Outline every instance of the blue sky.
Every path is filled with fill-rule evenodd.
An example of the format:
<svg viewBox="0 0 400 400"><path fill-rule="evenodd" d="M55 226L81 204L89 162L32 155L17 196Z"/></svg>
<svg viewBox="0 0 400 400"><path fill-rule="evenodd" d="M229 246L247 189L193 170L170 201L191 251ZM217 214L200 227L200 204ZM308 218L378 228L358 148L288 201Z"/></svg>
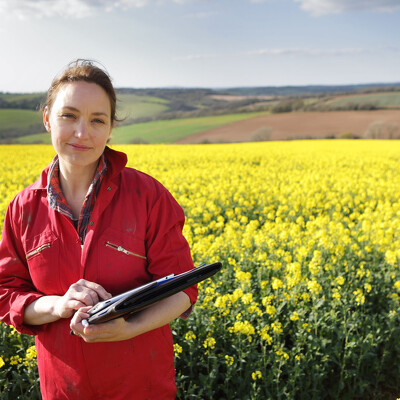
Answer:
<svg viewBox="0 0 400 400"><path fill-rule="evenodd" d="M110 73L116 87L168 87L172 86L217 88L247 86L278 86L287 85L372 83L381 82L400 82L400 0L117 0L0 0L0 91L19 92L46 91L53 77L74 58L91 58L100 61Z"/></svg>

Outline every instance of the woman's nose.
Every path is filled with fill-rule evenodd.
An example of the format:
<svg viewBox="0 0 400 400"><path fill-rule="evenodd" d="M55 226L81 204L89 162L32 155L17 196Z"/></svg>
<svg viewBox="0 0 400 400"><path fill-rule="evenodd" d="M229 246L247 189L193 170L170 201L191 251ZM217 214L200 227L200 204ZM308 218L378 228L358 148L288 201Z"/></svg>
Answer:
<svg viewBox="0 0 400 400"><path fill-rule="evenodd" d="M84 138L88 137L88 125L84 119L80 119L78 122L78 123L75 130L75 136L79 138Z"/></svg>

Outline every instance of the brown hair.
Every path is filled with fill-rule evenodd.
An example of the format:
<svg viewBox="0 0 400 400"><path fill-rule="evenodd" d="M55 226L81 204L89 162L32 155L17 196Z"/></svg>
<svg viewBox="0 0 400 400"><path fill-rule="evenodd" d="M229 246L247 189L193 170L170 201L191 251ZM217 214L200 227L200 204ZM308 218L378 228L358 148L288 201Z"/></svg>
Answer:
<svg viewBox="0 0 400 400"><path fill-rule="evenodd" d="M68 64L67 68L59 75L54 78L48 91L46 102L44 105L50 112L59 91L62 86L68 83L82 81L96 84L103 88L109 98L111 109L111 124L118 120L116 117L116 94L109 75L106 70L95 65L93 60L78 59Z"/></svg>

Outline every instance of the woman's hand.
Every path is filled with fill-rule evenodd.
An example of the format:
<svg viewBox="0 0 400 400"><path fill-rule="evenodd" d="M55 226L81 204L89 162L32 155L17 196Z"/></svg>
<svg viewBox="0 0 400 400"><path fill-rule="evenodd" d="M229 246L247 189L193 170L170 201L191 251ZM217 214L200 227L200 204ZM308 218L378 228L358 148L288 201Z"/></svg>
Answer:
<svg viewBox="0 0 400 400"><path fill-rule="evenodd" d="M113 296L105 290L102 286L96 283L88 281L84 279L81 279L70 286L67 292L63 296L58 298L54 305L54 314L60 318L68 318L72 316L75 311L83 307L95 305L99 301L108 299Z"/></svg>
<svg viewBox="0 0 400 400"><path fill-rule="evenodd" d="M100 285L80 278L79 281L71 285L67 292L62 296L51 295L41 297L31 303L25 308L24 315L24 323L30 325L40 325L53 322L63 318L68 318L72 316L75 311L85 306L92 306L100 300L110 299L111 295Z"/></svg>
<svg viewBox="0 0 400 400"><path fill-rule="evenodd" d="M92 307L83 307L76 312L71 320L70 327L72 332L76 335L81 337L84 341L89 343L98 342L106 342L126 340L132 337L129 328L129 323L122 317L103 323L86 326L82 325L83 320L89 317L88 310Z"/></svg>
<svg viewBox="0 0 400 400"><path fill-rule="evenodd" d="M70 328L74 334L79 336L87 342L106 342L126 340L137 336L149 331L160 327L169 323L173 320L178 317L190 307L190 300L188 295L182 291L164 299L141 311L132 315L126 320L121 317L104 323L85 326L81 322L89 317L88 310L92 307L84 307L78 310L73 317L70 324Z"/></svg>

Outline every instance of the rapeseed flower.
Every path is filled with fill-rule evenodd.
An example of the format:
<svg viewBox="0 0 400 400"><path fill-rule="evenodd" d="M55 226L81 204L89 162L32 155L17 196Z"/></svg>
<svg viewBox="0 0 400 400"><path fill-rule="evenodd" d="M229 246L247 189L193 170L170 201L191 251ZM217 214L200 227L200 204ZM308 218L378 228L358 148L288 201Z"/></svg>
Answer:
<svg viewBox="0 0 400 400"><path fill-rule="evenodd" d="M255 381L261 379L262 379L262 375L261 371L258 370L252 373L252 379Z"/></svg>

